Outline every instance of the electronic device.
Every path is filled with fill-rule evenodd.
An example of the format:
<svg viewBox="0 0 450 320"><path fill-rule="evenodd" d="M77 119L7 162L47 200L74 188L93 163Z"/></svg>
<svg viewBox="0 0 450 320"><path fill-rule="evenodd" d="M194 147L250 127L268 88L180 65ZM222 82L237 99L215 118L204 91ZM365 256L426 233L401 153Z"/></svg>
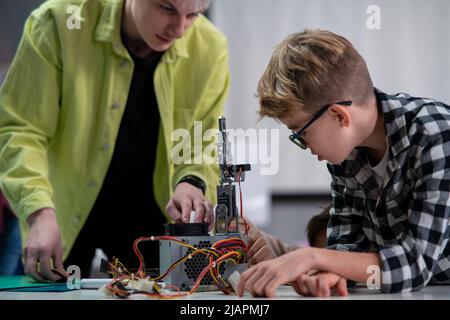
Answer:
<svg viewBox="0 0 450 320"><path fill-rule="evenodd" d="M229 145L226 127L226 119L222 116L219 120L219 132L218 155L220 174L220 181L217 187L217 203L214 210L215 218L214 231L212 235L208 234L208 227L207 223L166 224L166 235L173 236L186 243L196 248L209 248L218 241L230 238L237 237L247 242L245 235L239 233L239 211L236 204L236 184L245 181L245 172L251 170L250 164L230 164ZM204 269L209 263L208 256L201 254L196 254L183 262L168 273L164 280L167 285L172 285L182 290L190 290ZM173 264L192 253L192 249L171 241L160 241L160 272L164 272ZM231 262L220 264L219 271L222 278L227 279L234 271L242 271L248 267L246 263L236 265ZM200 284L199 291L217 290L211 275L207 273L203 278Z"/></svg>

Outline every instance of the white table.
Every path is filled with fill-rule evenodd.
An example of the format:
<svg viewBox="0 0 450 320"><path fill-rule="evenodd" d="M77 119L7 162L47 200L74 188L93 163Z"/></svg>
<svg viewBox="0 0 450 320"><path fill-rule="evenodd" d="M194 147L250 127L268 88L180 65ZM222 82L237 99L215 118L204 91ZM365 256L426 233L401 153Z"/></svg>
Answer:
<svg viewBox="0 0 450 320"><path fill-rule="evenodd" d="M350 290L349 296L345 297L334 296L327 298L304 297L299 295L289 286L282 286L277 291L276 297L267 300L316 300L320 299L331 300L450 300L450 286L428 286L417 292L386 294L381 293L376 290L370 290L366 288L359 288ZM88 290L84 289L65 292L0 292L0 300L107 300L122 299L114 297L110 299L97 290ZM226 295L219 291L211 291L209 292L198 292L188 296L176 298L176 300L229 300L234 301L251 300L256 299L247 293L241 299L235 295ZM143 295L134 295L127 299L149 300L155 298L149 298Z"/></svg>

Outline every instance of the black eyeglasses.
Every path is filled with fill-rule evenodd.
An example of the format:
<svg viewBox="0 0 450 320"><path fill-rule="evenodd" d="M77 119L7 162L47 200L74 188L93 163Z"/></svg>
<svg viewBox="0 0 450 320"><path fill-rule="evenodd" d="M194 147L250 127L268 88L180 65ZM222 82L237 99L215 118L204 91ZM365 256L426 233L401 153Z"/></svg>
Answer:
<svg viewBox="0 0 450 320"><path fill-rule="evenodd" d="M301 136L306 129L315 121L322 115L325 113L325 112L331 105L336 104L346 106L350 106L352 103L352 101L339 101L341 102L337 102L325 105L326 106L321 107L319 111L313 115L313 117L300 129L297 132L293 131L289 138L291 141L304 150L307 149L307 145L303 138Z"/></svg>

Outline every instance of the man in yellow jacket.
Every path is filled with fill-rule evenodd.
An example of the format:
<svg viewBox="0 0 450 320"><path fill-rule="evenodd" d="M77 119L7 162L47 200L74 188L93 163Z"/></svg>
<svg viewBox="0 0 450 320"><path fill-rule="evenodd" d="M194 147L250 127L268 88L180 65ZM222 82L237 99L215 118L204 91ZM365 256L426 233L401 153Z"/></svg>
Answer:
<svg viewBox="0 0 450 320"><path fill-rule="evenodd" d="M218 180L217 165L193 161L203 157L193 146L190 161L173 161L174 129L188 130L194 137L194 122L201 124L203 130L216 128L229 87L228 54L226 39L201 13L208 7L208 0L49 0L31 14L26 23L22 40L0 92L0 187L14 212L20 219L24 252L25 272L38 280L58 280L52 268L63 270L63 262L80 265L83 276L87 275L94 250L98 247L127 264L137 265L132 252L132 240L143 235L162 234L165 221L188 222L191 210L196 211L196 222L213 222L212 204L215 200L215 186ZM157 267L155 248L148 248L147 263ZM202 141L202 149L212 141ZM183 141L187 148L194 141Z"/></svg>

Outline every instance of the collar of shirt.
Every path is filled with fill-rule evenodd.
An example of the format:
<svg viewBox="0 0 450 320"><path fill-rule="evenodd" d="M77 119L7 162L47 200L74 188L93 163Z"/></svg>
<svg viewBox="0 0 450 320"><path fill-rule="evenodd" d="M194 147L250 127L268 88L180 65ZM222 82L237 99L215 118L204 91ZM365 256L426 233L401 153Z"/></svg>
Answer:
<svg viewBox="0 0 450 320"><path fill-rule="evenodd" d="M404 104L402 101L402 97L388 95L375 88L375 93L378 105L382 111L388 144L388 148L387 152L389 153L387 160L386 173L383 180L383 186L387 184L392 173L395 169L397 165L396 156L402 151L410 145L407 128L407 122L405 116L406 109L404 107L405 103L409 103L409 96L404 93ZM349 176L353 176L361 186L367 187L367 192L372 189L376 184L375 180L373 178L373 172L370 165L367 160L365 149L358 147L353 150L343 164L345 171ZM372 184L370 180L374 180Z"/></svg>

